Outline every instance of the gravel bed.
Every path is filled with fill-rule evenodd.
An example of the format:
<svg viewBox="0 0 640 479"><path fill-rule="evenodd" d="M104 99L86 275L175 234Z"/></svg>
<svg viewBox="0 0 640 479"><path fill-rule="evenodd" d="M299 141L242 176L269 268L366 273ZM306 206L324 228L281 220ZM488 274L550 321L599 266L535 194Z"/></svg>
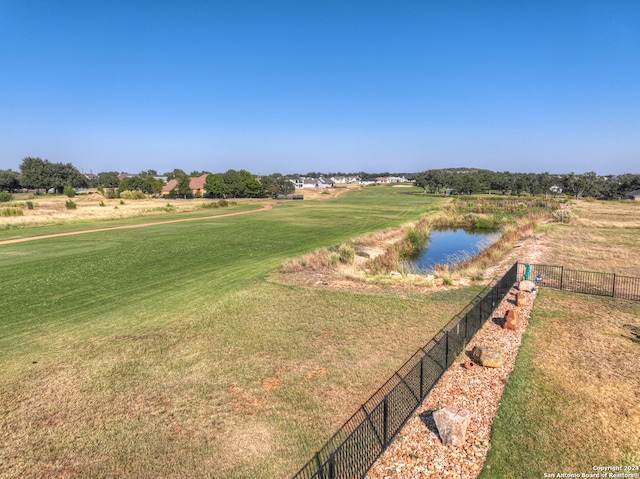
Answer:
<svg viewBox="0 0 640 479"><path fill-rule="evenodd" d="M535 300L536 292L526 293L524 305L516 308L516 289L512 289L480 330L428 395L392 443L369 471L367 479L432 478L447 477L473 479L481 472L490 444L491 425L499 407L504 387L513 368L518 350ZM471 414L471 420L467 429L465 444L461 447L443 446L433 419L433 411L445 406L468 409ZM469 369L464 368L464 362L471 357L471 351L475 345L498 349L504 353L504 364L498 368L485 368L479 365ZM516 330L501 329L504 316L508 309L518 309L519 323Z"/></svg>

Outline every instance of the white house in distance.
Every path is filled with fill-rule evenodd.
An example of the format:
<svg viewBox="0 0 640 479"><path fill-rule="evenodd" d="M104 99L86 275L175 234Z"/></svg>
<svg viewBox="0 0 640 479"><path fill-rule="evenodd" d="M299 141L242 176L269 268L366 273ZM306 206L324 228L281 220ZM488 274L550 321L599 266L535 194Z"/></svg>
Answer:
<svg viewBox="0 0 640 479"><path fill-rule="evenodd" d="M335 181L331 178L327 179L327 178L292 177L291 177L287 179L292 182L296 189L329 188L335 186Z"/></svg>
<svg viewBox="0 0 640 479"><path fill-rule="evenodd" d="M336 176L331 178L335 184L358 184L359 178L356 176Z"/></svg>
<svg viewBox="0 0 640 479"><path fill-rule="evenodd" d="M394 176L380 177L376 178L378 184L379 183L401 183L409 181L404 175L402 176Z"/></svg>

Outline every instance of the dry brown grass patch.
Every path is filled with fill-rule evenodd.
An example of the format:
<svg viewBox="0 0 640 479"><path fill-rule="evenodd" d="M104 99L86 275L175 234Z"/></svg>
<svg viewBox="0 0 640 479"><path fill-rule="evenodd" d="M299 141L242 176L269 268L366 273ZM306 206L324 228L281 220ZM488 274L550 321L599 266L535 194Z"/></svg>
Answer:
<svg viewBox="0 0 640 479"><path fill-rule="evenodd" d="M596 456L602 456L611 460L631 460L630 451L640 451L640 377L637 372L640 345L630 332L640 328L640 306L634 303L557 293L544 297L536 307L545 310L556 310L560 299L563 313L559 316L544 319L544 332L538 331L535 335L537 353L536 363L547 386L561 397L563 428L570 428L562 433L574 444L566 445L571 450L583 448Z"/></svg>

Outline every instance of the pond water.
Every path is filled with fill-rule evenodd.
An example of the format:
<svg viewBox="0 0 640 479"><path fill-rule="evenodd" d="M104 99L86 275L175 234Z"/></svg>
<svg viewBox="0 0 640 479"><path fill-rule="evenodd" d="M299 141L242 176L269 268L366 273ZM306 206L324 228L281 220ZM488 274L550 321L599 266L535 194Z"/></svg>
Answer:
<svg viewBox="0 0 640 479"><path fill-rule="evenodd" d="M436 264L446 264L452 266L475 255L487 247L491 245L500 238L501 234L495 231L479 230L467 230L460 228L452 228L443 230L433 230L427 243L422 249L420 255L411 261L411 266L421 272L433 270Z"/></svg>

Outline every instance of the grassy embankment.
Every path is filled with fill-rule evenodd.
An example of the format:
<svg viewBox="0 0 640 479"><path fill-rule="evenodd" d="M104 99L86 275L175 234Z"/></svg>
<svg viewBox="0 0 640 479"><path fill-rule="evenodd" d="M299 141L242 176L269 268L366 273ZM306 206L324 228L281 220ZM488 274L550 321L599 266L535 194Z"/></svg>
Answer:
<svg viewBox="0 0 640 479"><path fill-rule="evenodd" d="M459 198L451 198L437 214L424 215L416 221L407 222L401 228L392 228L357 237L342 246L350 250L350 256L355 256L355 261L345 263L339 259L344 255L341 247L322 248L287 262L282 271L287 274L303 271L327 272L334 277L348 278L357 282L400 285L406 287L433 286L435 279L445 280L446 284L460 284L460 280L466 284L470 278L481 280L490 278L483 278L484 270L504 258L512 249L515 243L523 238L532 237L539 223L546 221L551 217L555 202L529 198L524 199L484 196ZM427 244L432 230L453 228L500 230L501 238L474 257L462 256L454 268L436 266L433 276L424 271L417 271L412 262ZM401 275L388 275L392 272L401 272Z"/></svg>
<svg viewBox="0 0 640 479"><path fill-rule="evenodd" d="M502 478L539 478L546 474L570 473L595 474L598 466L640 466L640 377L637 372L640 361L640 303L542 289L539 294L515 367L505 391L498 415L494 422L490 450L481 479ZM571 223L547 228L545 241L547 252L544 262L574 269L608 272L635 277L640 276L640 241L637 236L640 225L640 204L625 202L581 202L573 202Z"/></svg>
<svg viewBox="0 0 640 479"><path fill-rule="evenodd" d="M369 188L325 201L304 201L276 204L273 210L254 214L69 236L0 246L0 274L2 278L0 336L0 474L1 478L84 477L286 477L294 473L388 376L477 293L480 287L443 291L426 296L366 295L281 285L266 281L268 274L288 259L327 245L343 242L363 233L393 227L440 208L441 200L403 195L392 188ZM94 223L19 230L20 235L91 227ZM205 213L231 213L232 207ZM3 239L16 235L16 231L3 231Z"/></svg>

